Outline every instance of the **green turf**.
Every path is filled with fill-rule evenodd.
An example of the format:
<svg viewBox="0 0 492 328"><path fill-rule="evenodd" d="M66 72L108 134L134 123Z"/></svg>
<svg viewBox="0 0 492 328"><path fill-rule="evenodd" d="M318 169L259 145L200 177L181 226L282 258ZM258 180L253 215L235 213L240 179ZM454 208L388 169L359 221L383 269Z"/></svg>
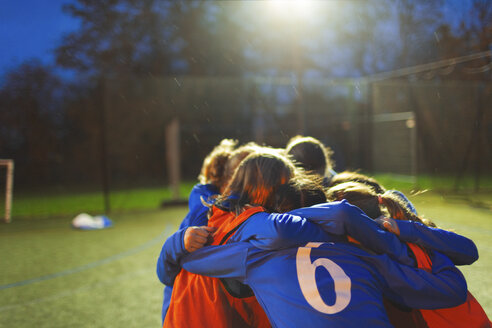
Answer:
<svg viewBox="0 0 492 328"><path fill-rule="evenodd" d="M32 218L41 219L57 216L73 216L79 213L86 212L92 215L100 214L104 212L104 198L101 191L72 191L48 189L43 191L29 192L14 192L12 211L12 216L13 220L17 219ZM159 208L161 201L170 200L172 196L171 189L167 187L162 187L158 188L149 188L121 189L111 191L109 199L112 212L119 212L139 210L146 210ZM185 200L195 182L188 182L180 185L179 196ZM4 212L4 203L0 201L0 213Z"/></svg>
<svg viewBox="0 0 492 328"><path fill-rule="evenodd" d="M135 214L123 214L113 217L115 224L113 228L99 231L76 231L69 227L70 220L19 220L0 227L0 238L2 273L0 280L0 286L31 280L25 285L0 289L0 327L156 327L160 325L160 313L162 298L162 286L155 275L155 262L163 241L168 234L174 231L186 212L186 207ZM49 276L55 273L62 273L57 277Z"/></svg>
<svg viewBox="0 0 492 328"><path fill-rule="evenodd" d="M0 240L2 271L0 278L0 327L156 327L160 325L160 314L162 298L162 287L155 274L155 262L164 238L174 230L186 212L185 207L135 213L121 213L111 216L115 223L113 228L97 231L77 231L70 228L70 218L14 220L11 224L0 224ZM492 300L489 274L492 270L492 213L490 209L474 206L465 200L458 200L451 196L441 196L433 191L410 197L421 213L445 228L451 228L474 240L479 248L480 258L476 264L462 268L468 282L469 288L485 309L488 315L492 316Z"/></svg>
<svg viewBox="0 0 492 328"><path fill-rule="evenodd" d="M462 199L457 200L456 197L449 195L440 195L436 193L428 192L411 198L419 212L436 223L440 227L452 230L458 233L468 237L475 242L479 251L479 260L472 265L459 267L466 276L469 289L485 309L490 318L492 315L492 281L490 274L492 271L492 207L488 207L477 206ZM476 196L480 198L488 199L487 205L492 199L492 193L486 193Z"/></svg>

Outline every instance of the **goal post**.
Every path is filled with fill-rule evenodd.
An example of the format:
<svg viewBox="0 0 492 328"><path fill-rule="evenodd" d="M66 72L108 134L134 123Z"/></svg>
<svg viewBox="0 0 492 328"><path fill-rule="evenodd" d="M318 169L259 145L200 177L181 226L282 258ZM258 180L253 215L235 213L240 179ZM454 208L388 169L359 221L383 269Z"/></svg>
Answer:
<svg viewBox="0 0 492 328"><path fill-rule="evenodd" d="M13 191L14 166L14 161L11 159L0 159L0 167L6 167L6 172L5 195L5 206L4 221L9 224L11 221L12 197Z"/></svg>
<svg viewBox="0 0 492 328"><path fill-rule="evenodd" d="M399 112L374 114L372 119L373 125L373 144L372 148L373 168L379 172L385 172L400 176L402 178L409 177L413 184L416 185L418 171L417 140L417 127L415 114L412 110L405 112Z"/></svg>

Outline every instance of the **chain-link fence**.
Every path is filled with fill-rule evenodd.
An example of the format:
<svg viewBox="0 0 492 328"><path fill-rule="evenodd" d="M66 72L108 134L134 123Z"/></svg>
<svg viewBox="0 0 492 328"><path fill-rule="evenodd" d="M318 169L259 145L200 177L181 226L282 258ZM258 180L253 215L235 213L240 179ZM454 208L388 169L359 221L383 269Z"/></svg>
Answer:
<svg viewBox="0 0 492 328"><path fill-rule="evenodd" d="M242 78L200 78L186 77L158 78L150 77L101 82L95 97L79 103L67 111L74 125L68 146L34 170L20 161L16 165L16 180L23 189L43 194L63 195L73 191L96 191L100 197L140 188L163 188L169 184L168 171L169 160L166 156L166 129L171 121L179 119L179 151L181 180L194 181L199 172L203 158L223 138L237 139L242 143L253 141L277 147L284 147L288 140L297 134L314 136L333 149L336 170L361 169L367 172L389 172L414 177L421 174L441 174L456 178L472 173L478 179L491 174L492 141L491 84L472 82L415 81L391 80L369 83L362 80L309 80ZM133 196L129 192L123 203L128 204ZM34 181L46 181L41 186Z"/></svg>

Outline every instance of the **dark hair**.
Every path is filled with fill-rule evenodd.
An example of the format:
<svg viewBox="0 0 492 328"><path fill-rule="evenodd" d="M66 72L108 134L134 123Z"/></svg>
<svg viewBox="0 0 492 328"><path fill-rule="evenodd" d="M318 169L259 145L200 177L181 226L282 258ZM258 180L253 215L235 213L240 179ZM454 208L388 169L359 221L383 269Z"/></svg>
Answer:
<svg viewBox="0 0 492 328"><path fill-rule="evenodd" d="M233 150L237 143L237 141L230 139L223 139L206 157L203 162L200 174L198 178L201 184L213 184L220 190L223 188L227 180L226 181L225 173L226 165Z"/></svg>
<svg viewBox="0 0 492 328"><path fill-rule="evenodd" d="M319 177L305 178L299 179L299 177L294 177L291 181L278 187L275 192L275 202L274 211L281 213L287 212L297 208L306 207L326 202L326 195L322 185L322 181Z"/></svg>
<svg viewBox="0 0 492 328"><path fill-rule="evenodd" d="M375 179L365 175L358 172L348 171L343 171L333 176L328 185L329 188L338 184L351 181L356 182L362 183L372 188L377 194L382 194L386 191L384 187Z"/></svg>
<svg viewBox="0 0 492 328"><path fill-rule="evenodd" d="M285 150L289 157L293 160L295 165L302 167L305 171L309 171L324 177L328 171L332 169L332 162L330 158L332 153L331 149L323 145L321 141L312 137L300 136L295 136L289 140Z"/></svg>
<svg viewBox="0 0 492 328"><path fill-rule="evenodd" d="M383 214L381 207L383 207L388 212L389 216L395 219L404 220L416 221L432 227L437 227L434 223L428 219L422 218L413 213L401 199L390 191L387 191L382 194L378 194L374 189L367 185L359 182L349 181L333 186L327 190L327 196L329 200L334 201L345 199L350 203L358 207L373 219L377 218Z"/></svg>
<svg viewBox="0 0 492 328"><path fill-rule="evenodd" d="M288 159L274 151L267 152L264 148L261 152L254 152L247 156L239 165L222 195L218 197L216 205L220 207L228 207L232 212L241 213L246 205L263 206L267 211L271 211L274 207L274 192L280 185L285 184L294 176L296 170L294 166Z"/></svg>

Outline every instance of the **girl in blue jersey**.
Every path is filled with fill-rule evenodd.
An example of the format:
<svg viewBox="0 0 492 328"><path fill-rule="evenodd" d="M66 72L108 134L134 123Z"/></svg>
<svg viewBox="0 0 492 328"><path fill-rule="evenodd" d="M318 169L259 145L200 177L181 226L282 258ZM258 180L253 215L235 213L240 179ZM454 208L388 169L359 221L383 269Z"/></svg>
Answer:
<svg viewBox="0 0 492 328"><path fill-rule="evenodd" d="M223 139L206 157L203 162L201 170L198 178L199 183L194 186L188 198L189 212L180 224L180 229L191 226L199 226L206 225L207 221L207 207L203 205L202 201L208 201L215 196L219 194L224 187L227 181L225 174L227 163L231 156L238 142L230 139Z"/></svg>
<svg viewBox="0 0 492 328"><path fill-rule="evenodd" d="M434 263L429 257L430 249L437 249L447 255L456 264L470 264L478 260L478 253L475 244L470 240L454 233L436 228L435 224L428 220L419 217L401 200L401 196L390 192L379 194L366 185L354 182L345 182L328 190L328 196L333 200L345 199L364 210L369 216L380 221L386 228L399 236L402 240L407 242L416 257L418 267L429 269L433 267ZM490 322L482 307L469 292L466 302L459 306L447 309L429 310L404 310L394 306L390 303L386 303L386 307L391 320L395 327L421 327L432 328L461 327L465 326L479 328L490 327ZM380 217L385 210L389 217Z"/></svg>
<svg viewBox="0 0 492 328"><path fill-rule="evenodd" d="M249 242L232 242L227 245L215 247L206 247L188 255L181 261L182 267L191 272L223 278L237 279L251 287L274 327L361 327L366 326L391 327L382 303L383 295L401 304L409 306L418 304L428 308L458 304L463 301L466 293L466 284L461 274L447 258L436 253L433 259L439 265L434 267L432 273L401 265L391 260L385 255L373 255L356 246L346 242L326 243L309 243L304 247L287 249L276 251L264 251L255 247ZM289 209L281 202L278 209ZM311 193L299 193L306 199ZM280 189L276 192L284 192Z"/></svg>
<svg viewBox="0 0 492 328"><path fill-rule="evenodd" d="M224 189L240 162L248 155L258 150L261 147L254 143L249 143L234 149L237 145L237 141L230 139L223 139L207 156L203 162L199 177L199 183L194 186L189 196L188 201L189 211L181 223L177 232L182 240L182 246L188 251L193 251L203 246L215 230L207 227L209 207L205 204L213 201ZM172 294L172 286L166 286L164 289L162 312L162 320L164 320Z"/></svg>
<svg viewBox="0 0 492 328"><path fill-rule="evenodd" d="M294 174L295 169L288 160L273 152L264 152L249 154L239 165L223 194L217 198L212 209L212 214L208 222L210 226L217 228L217 232L212 237L212 242L216 244L221 243L223 238L229 238L241 223L255 213L264 212L264 207L271 207L273 192L278 186L287 182ZM225 327L232 322L239 327L244 326L251 322L262 322L264 327L269 325L264 312L254 298L249 297L241 298L233 298L221 284L219 280L198 276L181 269L173 282L174 288L170 306L164 322L164 327L173 327L196 326L209 327L214 322L215 327ZM259 319L262 315L264 319Z"/></svg>
<svg viewBox="0 0 492 328"><path fill-rule="evenodd" d="M438 229L432 221L418 216L411 210L407 203L402 201L400 197L395 195L392 191L387 191L382 194L378 194L374 189L364 184L356 182L345 182L327 189L327 195L328 199L334 201L344 199L362 209L370 218L374 219L383 218L383 213L387 216L399 219L397 224L401 231L399 237L402 241L416 243L420 246L443 253L452 260L455 265L470 265L478 259L478 252L476 246L473 241L465 237L449 231ZM387 228L392 228L388 223L380 222ZM389 222L390 219L384 219Z"/></svg>
<svg viewBox="0 0 492 328"><path fill-rule="evenodd" d="M229 139L223 139L207 156L203 162L199 176L199 183L194 186L188 198L188 203L189 211L179 226L178 233L182 235L188 249L193 250L201 247L200 241L208 236L213 230L206 228L208 207L203 204L203 201L207 201L218 195L225 184L224 173L227 162L237 143L236 141ZM163 294L162 317L162 321L164 321L171 297L172 291L172 286L165 286Z"/></svg>

